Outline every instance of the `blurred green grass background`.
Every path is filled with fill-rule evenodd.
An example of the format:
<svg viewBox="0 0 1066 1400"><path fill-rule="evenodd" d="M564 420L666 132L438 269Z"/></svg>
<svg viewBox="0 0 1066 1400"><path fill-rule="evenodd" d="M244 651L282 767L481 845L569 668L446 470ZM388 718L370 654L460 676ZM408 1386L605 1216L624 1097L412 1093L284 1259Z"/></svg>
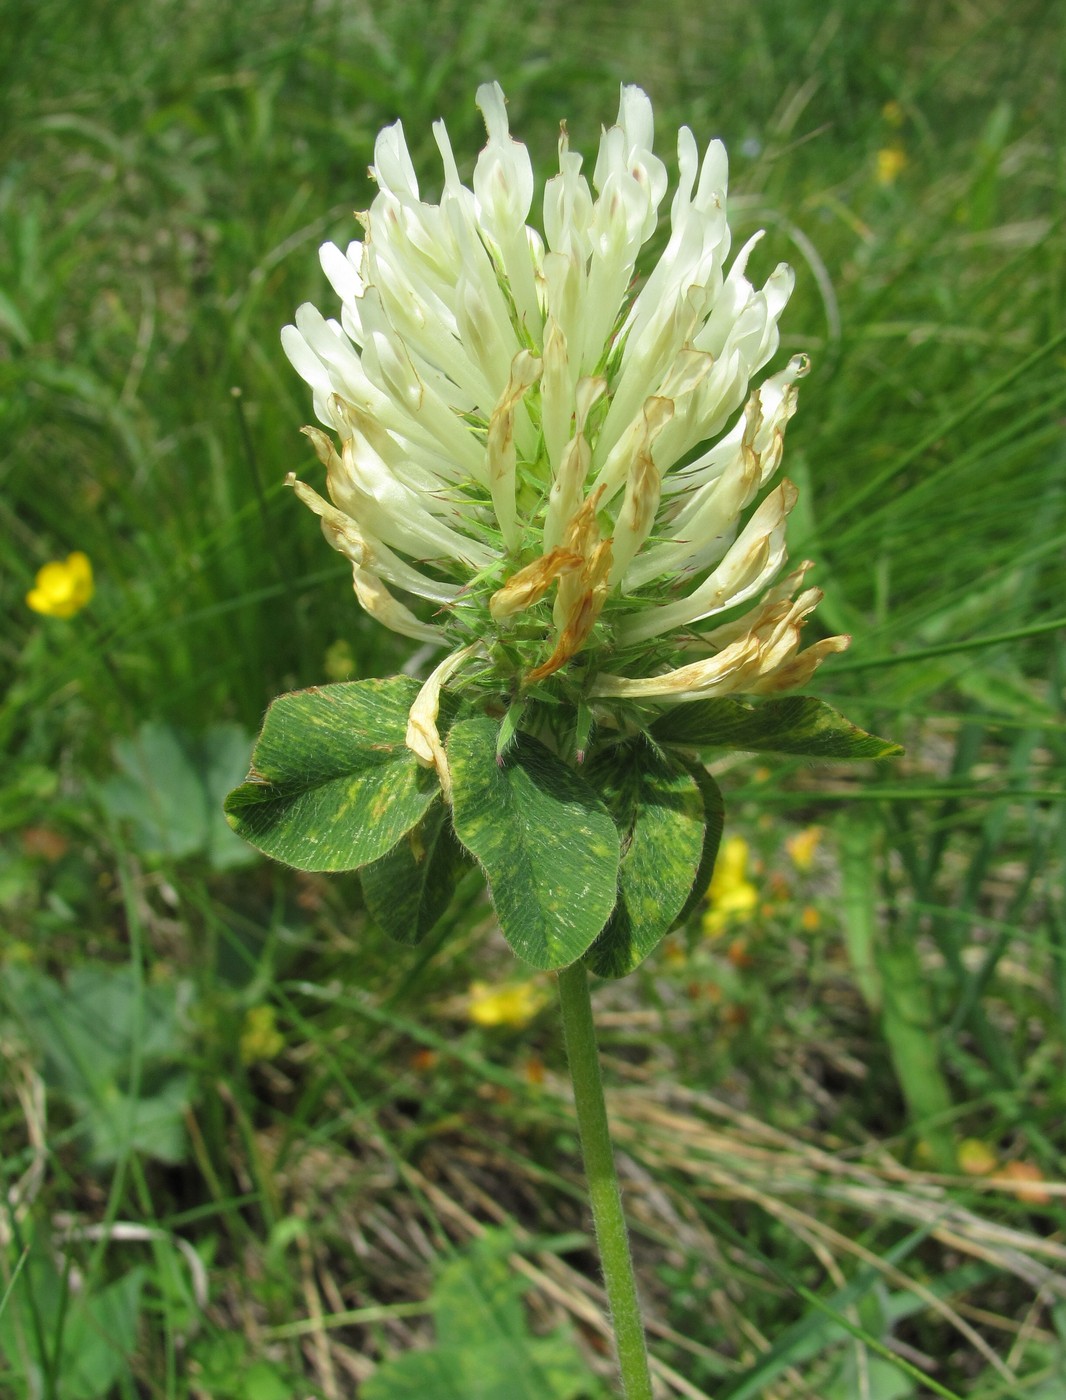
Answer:
<svg viewBox="0 0 1066 1400"><path fill-rule="evenodd" d="M781 350L812 355L784 466L802 488L791 555L816 559L825 627L854 633L853 651L820 672L818 691L865 725L907 741L907 760L876 770L726 762L721 777L761 901L723 940L692 926L645 972L603 993L605 1038L664 1395L870 1397L1066 1395L1062 1214L1064 1092L1063 545L1066 535L1063 14L1050 3L866 4L400 3L5 0L0 9L0 579L3 606L0 807L4 1206L0 1394L58 1396L452 1395L438 1378L412 1393L379 1362L432 1340L425 1304L438 1263L460 1269L481 1226L500 1226L526 1269L534 1331L569 1320L582 1349L540 1372L519 1310L504 1387L528 1364L543 1395L602 1394L603 1349L588 1309L595 1292L553 1016L498 1029L470 1020L469 982L514 977L474 890L462 891L445 940L399 958L361 913L357 888L270 868L229 840L217 808L273 695L324 680L392 673L408 659L402 641L364 623L345 572L281 482L311 462L299 429L312 410L277 336L301 300L332 305L315 249L353 236L377 129L400 115L427 193L440 184L430 122L443 115L468 174L483 138L473 90L497 77L541 178L552 168L559 119L589 156L626 80L651 93L664 159L681 122L729 147L734 244L764 226L755 275L787 258L799 273ZM39 567L77 550L93 561L96 596L71 620L38 617L23 601ZM812 871L789 861L784 838L816 826L822 835ZM987 1184L1019 1166L1047 1183L1026 1196ZM509 1282L476 1258L470 1276Z"/></svg>

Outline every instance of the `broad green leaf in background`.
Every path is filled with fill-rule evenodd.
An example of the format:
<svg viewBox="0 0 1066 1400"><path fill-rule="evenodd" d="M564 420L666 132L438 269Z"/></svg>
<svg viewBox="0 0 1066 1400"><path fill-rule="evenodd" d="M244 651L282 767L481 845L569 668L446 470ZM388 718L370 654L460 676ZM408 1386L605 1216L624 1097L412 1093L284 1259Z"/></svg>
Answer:
<svg viewBox="0 0 1066 1400"><path fill-rule="evenodd" d="M53 798L59 786L59 776L55 768L35 763L27 763L21 767L9 767L0 781L0 833L30 822Z"/></svg>
<svg viewBox="0 0 1066 1400"><path fill-rule="evenodd" d="M1043 1352L1042 1360L1045 1368L1041 1383L1027 1396L1027 1400L1058 1400L1066 1391L1066 1303L1060 1302L1051 1309L1051 1320L1057 1338L1045 1346L1040 1344L1038 1353Z"/></svg>
<svg viewBox="0 0 1066 1400"><path fill-rule="evenodd" d="M583 954L603 928L616 902L620 838L609 813L585 780L536 739L521 732L498 764L496 750L499 725L481 716L455 722L446 745L453 786L453 818L456 834L485 871L502 931L516 954L541 970L570 965Z"/></svg>
<svg viewBox="0 0 1066 1400"><path fill-rule="evenodd" d="M286 1378L277 1364L255 1356L252 1343L238 1331L216 1331L197 1338L190 1350L195 1362L198 1388L213 1400L289 1400L300 1391L292 1380Z"/></svg>
<svg viewBox="0 0 1066 1400"><path fill-rule="evenodd" d="M687 768L640 737L604 750L586 769L585 778L604 801L619 830L622 844L618 902L607 925L584 957L590 968L602 977L622 977L629 973L654 949L678 917L691 894L704 847L704 803L697 783Z"/></svg>
<svg viewBox="0 0 1066 1400"><path fill-rule="evenodd" d="M134 1149L171 1164L183 1161L186 1145L184 1116L191 1094L191 1077L177 1066L183 1050L179 985L138 986L128 966L117 969L86 965L72 970L64 986L33 968L9 967L5 970L4 996L20 1027L42 1059L46 1084L65 1097L77 1115L80 1130L86 1139L90 1161L97 1167L114 1163Z"/></svg>
<svg viewBox="0 0 1066 1400"><path fill-rule="evenodd" d="M757 704L722 698L677 705L652 723L650 733L658 743L686 747L779 752L823 758L866 759L893 756L903 752L899 745L864 732L826 704L812 697L791 696L763 701Z"/></svg>
<svg viewBox="0 0 1066 1400"><path fill-rule="evenodd" d="M914 1379L901 1371L899 1367L878 1356L865 1352L860 1363L860 1351L854 1344L843 1349L838 1375L826 1385L824 1392L825 1400L854 1400L858 1395L873 1400L913 1400L918 1393Z"/></svg>
<svg viewBox="0 0 1066 1400"><path fill-rule="evenodd" d="M447 909L464 863L464 853L455 838L444 802L434 802L420 823L405 834L388 854L360 869L360 878L368 911L390 937L403 944L414 945L429 933Z"/></svg>
<svg viewBox="0 0 1066 1400"><path fill-rule="evenodd" d="M597 1381L587 1370L570 1336L560 1329L545 1337L530 1336L522 1303L524 1285L513 1274L504 1258L494 1257L486 1250L475 1250L471 1257L462 1257L447 1264L437 1281L432 1300L437 1336L436 1348L404 1355L384 1363L360 1389L364 1400L571 1400L600 1393Z"/></svg>
<svg viewBox="0 0 1066 1400"><path fill-rule="evenodd" d="M102 1167L121 1161L131 1150L175 1166L185 1159L187 1142L184 1118L192 1096L192 1081L188 1075L176 1072L167 1075L156 1092L139 1092L134 1098L113 1083L104 1086L105 1092L92 1099L69 1095L71 1102L79 1114L82 1129L90 1141L90 1161Z"/></svg>
<svg viewBox="0 0 1066 1400"><path fill-rule="evenodd" d="M421 819L440 789L435 773L421 766L405 741L409 710L420 689L418 682L402 676L388 679L347 682L285 694L271 705L254 750L248 779L228 795L225 807L231 827L247 841L279 861L310 871L354 870L384 856Z"/></svg>
<svg viewBox="0 0 1066 1400"><path fill-rule="evenodd" d="M132 1386L128 1361L136 1349L141 1294L147 1273L139 1266L101 1289L72 1291L57 1270L51 1252L35 1244L0 1317L0 1350L9 1368L0 1380L18 1384L11 1391L0 1390L4 1394L33 1396L45 1394L43 1380L49 1369L60 1379L61 1400L100 1400L115 1393L118 1385ZM58 1356L41 1355L41 1342L50 1349L58 1347Z"/></svg>
<svg viewBox="0 0 1066 1400"><path fill-rule="evenodd" d="M250 736L239 724L217 723L200 734L186 733L163 723L145 722L131 738L117 740L113 750L117 773L98 790L110 816L129 823L133 847L145 857L180 859L204 855L217 870L245 864L257 857L228 827L222 808L223 798L245 770Z"/></svg>

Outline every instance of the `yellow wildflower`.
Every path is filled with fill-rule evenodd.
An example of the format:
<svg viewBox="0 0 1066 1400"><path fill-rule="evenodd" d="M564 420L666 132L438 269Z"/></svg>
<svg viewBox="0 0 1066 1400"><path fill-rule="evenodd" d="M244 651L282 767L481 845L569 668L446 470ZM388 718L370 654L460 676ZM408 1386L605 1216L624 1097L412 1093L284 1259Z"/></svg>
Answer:
<svg viewBox="0 0 1066 1400"><path fill-rule="evenodd" d="M995 1171L998 1164L998 1155L988 1144L977 1138L968 1138L960 1142L957 1151L958 1164L963 1173L972 1176L986 1176Z"/></svg>
<svg viewBox="0 0 1066 1400"><path fill-rule="evenodd" d="M800 921L802 930L809 933L817 932L821 925L821 917L817 909L809 905L803 908Z"/></svg>
<svg viewBox="0 0 1066 1400"><path fill-rule="evenodd" d="M812 826L795 833L786 839L785 848L795 868L802 873L807 873L812 869L814 855L822 837L822 829L817 826Z"/></svg>
<svg viewBox="0 0 1066 1400"><path fill-rule="evenodd" d="M532 981L517 982L496 987L482 981L474 981L469 988L467 1007L468 1018L475 1024L484 1027L493 1027L504 1025L515 1028L523 1028L531 1022L548 1001L548 995L544 987Z"/></svg>
<svg viewBox="0 0 1066 1400"><path fill-rule="evenodd" d="M275 1058L284 1047L284 1039L276 1024L276 1013L274 1007L268 1004L262 1004L249 1009L245 1016L239 1042L239 1050L242 1063L246 1065Z"/></svg>
<svg viewBox="0 0 1066 1400"><path fill-rule="evenodd" d="M892 185L905 168L907 164L907 157L905 152L899 145L878 150L876 160L876 174L878 183L884 186Z"/></svg>
<svg viewBox="0 0 1066 1400"><path fill-rule="evenodd" d="M342 682L353 678L356 671L355 659L348 641L341 639L331 644L326 650L324 658L324 670L329 682Z"/></svg>
<svg viewBox="0 0 1066 1400"><path fill-rule="evenodd" d="M716 937L732 924L748 921L759 904L758 889L745 877L749 853L748 843L742 837L731 837L726 840L721 847L707 894L709 906L702 919L702 929L707 936Z"/></svg>
<svg viewBox="0 0 1066 1400"><path fill-rule="evenodd" d="M70 553L65 561L50 561L37 572L34 588L26 596L26 603L34 611L45 616L71 618L91 601L94 590L92 567L89 558L81 551Z"/></svg>

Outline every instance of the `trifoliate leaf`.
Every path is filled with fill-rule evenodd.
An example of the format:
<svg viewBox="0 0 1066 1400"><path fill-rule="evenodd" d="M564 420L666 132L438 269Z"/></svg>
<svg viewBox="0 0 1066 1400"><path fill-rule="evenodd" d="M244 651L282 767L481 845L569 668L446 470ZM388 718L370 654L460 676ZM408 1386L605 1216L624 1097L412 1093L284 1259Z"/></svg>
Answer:
<svg viewBox="0 0 1066 1400"><path fill-rule="evenodd" d="M586 781L535 738L520 732L501 761L497 760L498 726L489 718L481 717L456 721L448 735L447 754L453 787L453 818L456 834L485 871L502 931L517 955L540 969L556 969L577 961L603 928L616 901L620 838L610 815Z"/></svg>
<svg viewBox="0 0 1066 1400"><path fill-rule="evenodd" d="M415 945L430 932L447 909L466 858L454 835L443 802L435 802L421 822L404 835L393 849L384 856L361 869L360 878L368 911L391 938L405 945Z"/></svg>
<svg viewBox="0 0 1066 1400"><path fill-rule="evenodd" d="M245 782L228 795L225 806L230 825L246 840L277 860L310 871L354 870L384 856L422 817L440 790L435 772L420 765L405 741L408 712L419 691L419 683L406 677L335 684L286 694L272 703L252 756L252 767Z"/></svg>
<svg viewBox="0 0 1066 1400"><path fill-rule="evenodd" d="M410 1352L384 1363L360 1388L367 1400L573 1400L599 1393L599 1387L585 1367L570 1335L562 1328L544 1337L531 1336L522 1302L524 1283L513 1275L504 1257L494 1257L484 1248L446 1264L435 1287L432 1300L438 1344L431 1349Z"/></svg>
<svg viewBox="0 0 1066 1400"><path fill-rule="evenodd" d="M220 722L197 734L180 730L160 722L145 722L132 737L117 740L113 749L117 772L99 788L99 795L110 816L128 824L132 846L148 859L183 859L196 855L205 856L216 869L227 869L257 859L255 852L236 838L225 822L221 802L246 765L249 736L238 724Z"/></svg>
<svg viewBox="0 0 1066 1400"><path fill-rule="evenodd" d="M591 969L602 977L626 976L654 949L678 917L693 888L704 845L704 805L697 783L685 766L640 738L605 749L586 768L584 775L611 812L622 838L618 902L606 927L584 958Z"/></svg>
<svg viewBox="0 0 1066 1400"><path fill-rule="evenodd" d="M789 696L753 704L728 698L718 698L677 705L654 722L650 731L657 743L682 747L781 752L830 759L871 759L898 755L903 751L899 745L861 730L824 702L813 697Z"/></svg>

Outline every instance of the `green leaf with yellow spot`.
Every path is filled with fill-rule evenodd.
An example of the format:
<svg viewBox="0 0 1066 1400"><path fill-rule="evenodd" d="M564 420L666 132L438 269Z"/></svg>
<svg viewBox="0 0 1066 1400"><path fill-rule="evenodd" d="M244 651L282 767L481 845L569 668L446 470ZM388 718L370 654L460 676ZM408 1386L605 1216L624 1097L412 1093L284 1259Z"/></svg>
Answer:
<svg viewBox="0 0 1066 1400"><path fill-rule="evenodd" d="M901 746L860 729L826 703L813 697L787 696L753 704L722 697L677 705L652 723L650 733L657 743L684 747L776 752L828 759L877 759L902 754Z"/></svg>
<svg viewBox="0 0 1066 1400"><path fill-rule="evenodd" d="M419 691L419 683L405 676L328 685L283 695L272 703L253 751L249 777L225 799L226 818L237 833L266 854L285 863L308 871L342 871L356 869L384 856L421 819L440 790L436 773L420 764L405 742L408 712Z"/></svg>
<svg viewBox="0 0 1066 1400"><path fill-rule="evenodd" d="M700 787L687 767L641 737L603 750L589 764L584 775L608 807L622 837L618 901L609 922L585 956L586 964L600 976L617 978L627 975L653 950L681 914L693 890L705 846L706 814Z"/></svg>
<svg viewBox="0 0 1066 1400"><path fill-rule="evenodd" d="M455 838L444 802L434 802L420 823L407 832L387 854L360 869L360 879L368 912L392 939L406 945L416 945L430 932L446 911L468 858Z"/></svg>
<svg viewBox="0 0 1066 1400"><path fill-rule="evenodd" d="M498 724L486 717L456 720L448 736L447 751L453 790L453 821L456 834L484 870L502 931L516 954L539 969L556 969L576 962L602 930L615 904L620 840L610 814L585 780L536 739L520 731L498 763L497 754Z"/></svg>

